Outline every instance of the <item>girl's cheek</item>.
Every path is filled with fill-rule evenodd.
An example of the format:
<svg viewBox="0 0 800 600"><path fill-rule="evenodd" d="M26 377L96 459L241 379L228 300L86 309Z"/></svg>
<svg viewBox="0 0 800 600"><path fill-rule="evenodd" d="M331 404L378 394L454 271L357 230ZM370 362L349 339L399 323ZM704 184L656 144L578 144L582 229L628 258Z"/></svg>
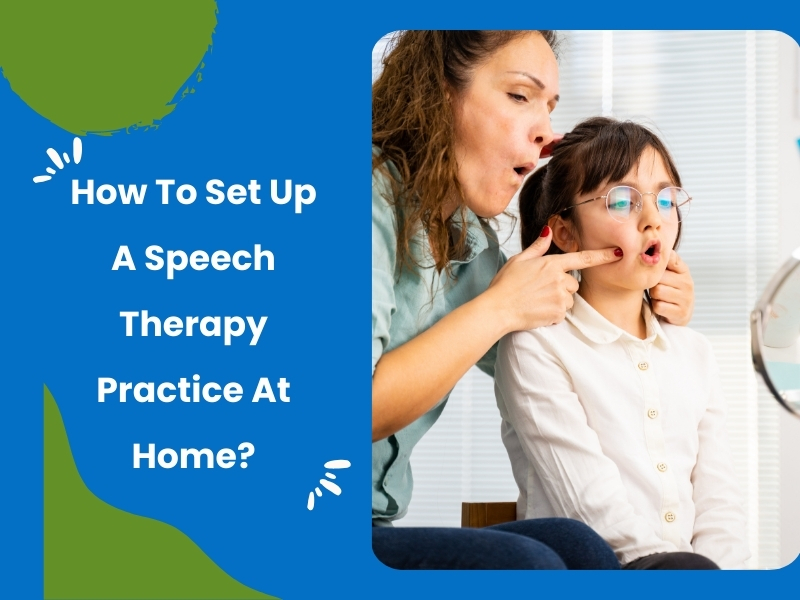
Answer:
<svg viewBox="0 0 800 600"><path fill-rule="evenodd" d="M613 228L610 231L610 235L608 235L605 247L612 247L616 246L621 248L626 256L633 254L638 254L638 246L640 243L637 238L626 231Z"/></svg>
<svg viewBox="0 0 800 600"><path fill-rule="evenodd" d="M674 249L677 238L677 227L674 232L667 236L664 244L663 244L665 248Z"/></svg>
<svg viewBox="0 0 800 600"><path fill-rule="evenodd" d="M626 242L624 233L612 225L607 224L603 227L599 219L595 220L585 219L581 224L581 231L579 244L581 250L600 249L619 246L625 251Z"/></svg>

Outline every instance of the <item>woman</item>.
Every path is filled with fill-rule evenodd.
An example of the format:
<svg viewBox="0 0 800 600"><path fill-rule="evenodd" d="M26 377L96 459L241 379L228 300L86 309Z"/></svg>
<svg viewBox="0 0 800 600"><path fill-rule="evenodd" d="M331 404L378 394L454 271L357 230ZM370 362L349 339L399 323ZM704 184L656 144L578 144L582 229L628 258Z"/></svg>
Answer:
<svg viewBox="0 0 800 600"><path fill-rule="evenodd" d="M558 323L563 319L579 283L566 272L620 260L616 247L542 258L550 239L549 229L543 232L543 242L506 261L486 220L501 214L554 139L549 118L558 101L558 73L552 32L481 31L455 32L403 32L384 62L384 70L373 88L373 525L384 526L405 515L413 486L409 458L414 445L436 421L453 386L474 363L493 376L494 345L505 333ZM608 546L586 526L561 518L523 521L481 530L373 527L373 548L382 562L398 568L611 568L618 566ZM691 278L683 265L677 262L652 291L655 311L670 322L685 325L691 314L693 299Z"/></svg>

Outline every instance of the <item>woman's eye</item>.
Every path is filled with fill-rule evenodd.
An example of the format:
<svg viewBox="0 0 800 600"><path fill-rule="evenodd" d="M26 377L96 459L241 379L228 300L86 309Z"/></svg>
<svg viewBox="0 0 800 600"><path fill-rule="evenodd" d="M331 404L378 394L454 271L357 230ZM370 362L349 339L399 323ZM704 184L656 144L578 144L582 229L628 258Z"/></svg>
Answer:
<svg viewBox="0 0 800 600"><path fill-rule="evenodd" d="M609 203L609 207L613 210L627 210L630 205L630 200L617 200Z"/></svg>
<svg viewBox="0 0 800 600"><path fill-rule="evenodd" d="M527 100L526 96L520 94L508 93L508 96L513 100L517 102L526 102Z"/></svg>

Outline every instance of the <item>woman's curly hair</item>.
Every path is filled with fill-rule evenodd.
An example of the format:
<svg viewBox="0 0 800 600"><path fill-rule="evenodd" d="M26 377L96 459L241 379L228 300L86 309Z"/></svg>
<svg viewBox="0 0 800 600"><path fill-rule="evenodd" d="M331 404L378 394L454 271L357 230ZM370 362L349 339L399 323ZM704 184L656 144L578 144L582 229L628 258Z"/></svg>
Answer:
<svg viewBox="0 0 800 600"><path fill-rule="evenodd" d="M445 216L445 206L456 198L462 198L455 159L454 118L449 96L463 91L469 83L473 69L504 45L531 31L403 31L394 38L383 60L383 71L372 87L372 144L381 151L373 155L373 170L381 169L392 186L392 198L387 198L395 207L398 231L397 262L399 268L414 262L410 255L410 240L422 227L428 236L437 271L443 271L451 260L461 257L465 250L467 228L451 227L453 216L459 213L463 223L466 208L462 203L454 215ZM538 31L552 48L557 44L554 31ZM386 166L387 160L392 162L399 172L399 181L390 175Z"/></svg>

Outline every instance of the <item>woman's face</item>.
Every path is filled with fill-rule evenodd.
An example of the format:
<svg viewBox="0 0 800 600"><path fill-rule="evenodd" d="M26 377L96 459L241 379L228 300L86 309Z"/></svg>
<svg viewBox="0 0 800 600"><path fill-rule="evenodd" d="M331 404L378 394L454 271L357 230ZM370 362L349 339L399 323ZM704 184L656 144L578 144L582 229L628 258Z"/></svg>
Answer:
<svg viewBox="0 0 800 600"><path fill-rule="evenodd" d="M637 213L632 207L628 221L620 222L612 219L603 200L590 202L573 210L578 229L572 227L572 235L577 238L571 250L582 250L620 247L624 254L620 261L582 271L582 284L597 288L633 290L640 292L656 285L662 277L678 234L678 222L675 214L669 219L663 219L656 205L654 195L648 194L642 196L642 211ZM649 147L622 181L609 182L600 188L576 199L575 204L589 199L607 194L612 187L623 185L631 186L643 193L652 192L656 194L666 187L678 185L670 178L660 153ZM560 234L564 234L568 228L559 228Z"/></svg>
<svg viewBox="0 0 800 600"><path fill-rule="evenodd" d="M499 215L505 210L527 174L535 168L543 147L551 142L553 137L549 116L558 101L558 66L552 50L541 34L534 32L516 38L500 48L485 61L475 68L467 88L453 98L455 125L455 147L459 181L466 205L478 216L489 218Z"/></svg>

